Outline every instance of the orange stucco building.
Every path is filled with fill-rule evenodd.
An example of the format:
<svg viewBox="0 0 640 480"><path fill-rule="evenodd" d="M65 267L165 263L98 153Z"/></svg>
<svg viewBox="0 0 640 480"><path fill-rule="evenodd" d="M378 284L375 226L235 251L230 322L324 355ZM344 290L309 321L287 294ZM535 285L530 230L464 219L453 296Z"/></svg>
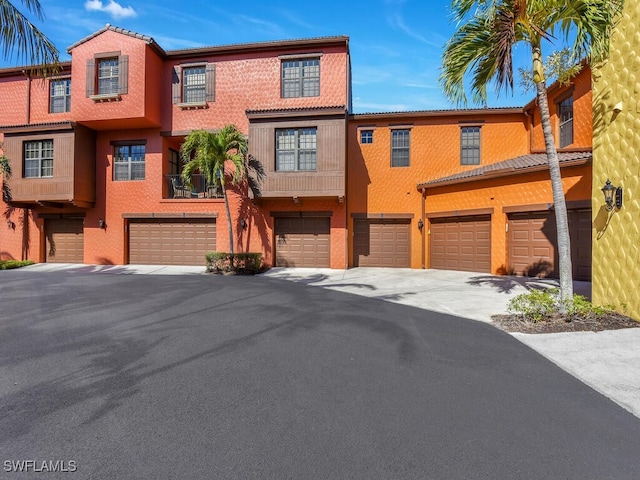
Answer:
<svg viewBox="0 0 640 480"><path fill-rule="evenodd" d="M535 102L521 108L506 108L351 115L349 124L348 187L349 228L353 233L350 248L350 265L453 269L493 273L512 273L547 276L555 274L555 233L552 195L540 122ZM591 100L590 71L586 67L568 86L555 85L548 89L553 127L559 152L574 241L574 274L581 279L590 279L590 216L589 199L591 188Z"/></svg>
<svg viewBox="0 0 640 480"><path fill-rule="evenodd" d="M534 101L524 107L413 112L352 114L349 45L347 36L165 51L150 37L108 26L68 47L72 58L56 75L43 81L18 68L0 70L0 85L3 150L13 166L11 211L6 228L0 228L0 257L27 258L42 262L202 264L205 251L229 251L227 218L220 192L198 177L192 186L184 186L178 152L185 136L195 129L214 131L233 123L248 137L250 152L266 173L258 196L251 195L246 184L229 188L235 251L261 251L267 265L327 267L374 266L459 269L490 273L554 275L553 209L539 118ZM577 277L590 277L590 261L584 255L590 244L580 241L590 219L591 105L591 73L586 67L569 86L554 85L549 90L552 119L560 154L575 243Z"/></svg>

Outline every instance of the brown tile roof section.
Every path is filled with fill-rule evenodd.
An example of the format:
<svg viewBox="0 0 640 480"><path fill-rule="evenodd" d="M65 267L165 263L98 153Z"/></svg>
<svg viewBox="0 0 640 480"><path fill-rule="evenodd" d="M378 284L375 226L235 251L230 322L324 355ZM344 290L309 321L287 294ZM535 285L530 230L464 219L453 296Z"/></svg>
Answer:
<svg viewBox="0 0 640 480"><path fill-rule="evenodd" d="M541 170L548 168L547 154L543 153L535 153L521 156L470 170L432 180L417 185L418 190L491 178L513 175L532 171ZM564 152L558 153L559 161L561 167L565 166L580 165L585 164L592 160L592 151L582 151L580 152Z"/></svg>
<svg viewBox="0 0 640 480"><path fill-rule="evenodd" d="M0 130L4 133L23 132L31 132L51 130L57 130L75 127L76 123L67 119L67 121L24 124L12 125L0 125Z"/></svg>
<svg viewBox="0 0 640 480"><path fill-rule="evenodd" d="M232 51L259 50L266 50L305 46L322 45L337 43L348 45L349 37L345 36L318 37L314 38L276 41L269 41L241 44L233 44L217 46L211 46L165 51L152 37L134 32L126 29L107 24L103 28L85 37L67 48L67 52L71 54L71 50L108 30L135 38L144 41L150 45L163 57L184 57L199 56L216 53L226 53Z"/></svg>
<svg viewBox="0 0 640 480"><path fill-rule="evenodd" d="M134 32L133 31L113 26L107 23L103 28L87 36L76 42L67 48L67 52L70 53L76 47L92 39L108 30L125 35L141 40L155 48L160 55L165 55L165 52L152 37Z"/></svg>
<svg viewBox="0 0 640 480"><path fill-rule="evenodd" d="M351 114L350 117L351 120L371 120L383 117L411 117L422 116L427 117L431 116L470 115L477 115L482 114L486 115L499 114L522 114L524 111L522 107L488 107L484 108L447 109L398 111L390 112L374 112Z"/></svg>

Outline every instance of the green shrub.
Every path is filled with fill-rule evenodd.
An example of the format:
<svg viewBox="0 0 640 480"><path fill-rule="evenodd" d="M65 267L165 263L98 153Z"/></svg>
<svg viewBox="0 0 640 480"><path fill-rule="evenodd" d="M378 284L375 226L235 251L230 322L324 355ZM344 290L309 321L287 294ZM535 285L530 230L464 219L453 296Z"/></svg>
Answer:
<svg viewBox="0 0 640 480"><path fill-rule="evenodd" d="M254 274L258 273L263 269L262 257L262 253L240 253L232 254L225 252L209 252L205 255L207 270L208 272L223 273Z"/></svg>
<svg viewBox="0 0 640 480"><path fill-rule="evenodd" d="M526 320L534 322L538 322L551 315L557 312L560 304L559 291L556 287L543 290L533 290L519 295L511 299L508 306L508 311L522 316ZM568 317L585 317L592 315L600 316L616 310L612 305L599 306L593 305L585 296L574 294L573 299L565 302Z"/></svg>
<svg viewBox="0 0 640 480"><path fill-rule="evenodd" d="M8 260L4 261L0 261L0 269L3 270L14 269L19 268L25 266L32 265L35 263L31 260Z"/></svg>
<svg viewBox="0 0 640 480"><path fill-rule="evenodd" d="M509 312L521 315L527 320L534 322L538 322L548 315L557 310L558 289L553 288L542 290L535 289L512 298L509 302L508 309Z"/></svg>

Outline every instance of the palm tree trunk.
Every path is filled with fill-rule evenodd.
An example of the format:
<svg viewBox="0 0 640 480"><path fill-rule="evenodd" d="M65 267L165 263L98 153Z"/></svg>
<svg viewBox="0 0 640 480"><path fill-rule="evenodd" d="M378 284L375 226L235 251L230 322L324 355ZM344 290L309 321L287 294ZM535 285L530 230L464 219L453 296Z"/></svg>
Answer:
<svg viewBox="0 0 640 480"><path fill-rule="evenodd" d="M232 226L232 222L229 204L228 197L224 183L221 182L221 185L223 193L224 201L227 217L228 222L229 240L229 253L233 256L234 252L233 231Z"/></svg>
<svg viewBox="0 0 640 480"><path fill-rule="evenodd" d="M566 302L573 300L573 286L570 242L567 211L557 151L552 130L545 81L538 81L536 85L537 95L541 117L546 151L551 179L556 222L558 255L560 283L560 295L561 303L559 307L561 313L566 313Z"/></svg>

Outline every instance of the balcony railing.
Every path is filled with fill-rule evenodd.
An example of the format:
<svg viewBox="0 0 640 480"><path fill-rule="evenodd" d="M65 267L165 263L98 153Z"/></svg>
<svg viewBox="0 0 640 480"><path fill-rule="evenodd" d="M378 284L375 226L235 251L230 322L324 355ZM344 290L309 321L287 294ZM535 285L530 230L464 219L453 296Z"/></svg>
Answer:
<svg viewBox="0 0 640 480"><path fill-rule="evenodd" d="M169 198L174 199L191 199L214 198L223 198L223 193L220 186L207 185L205 176L201 174L194 174L191 180L192 186L186 185L180 174L176 175L166 175L165 178L168 185Z"/></svg>

